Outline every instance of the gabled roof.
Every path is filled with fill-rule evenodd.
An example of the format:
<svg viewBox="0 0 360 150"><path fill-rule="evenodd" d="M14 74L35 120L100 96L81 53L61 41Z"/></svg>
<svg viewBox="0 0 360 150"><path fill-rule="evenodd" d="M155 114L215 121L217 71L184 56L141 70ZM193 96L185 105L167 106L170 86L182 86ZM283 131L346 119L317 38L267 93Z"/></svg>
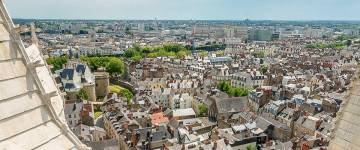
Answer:
<svg viewBox="0 0 360 150"><path fill-rule="evenodd" d="M70 69L66 68L67 69L63 69L60 73L60 77L63 79L73 80L74 74L74 69Z"/></svg>
<svg viewBox="0 0 360 150"><path fill-rule="evenodd" d="M86 70L86 66L82 64L77 64L76 68L76 72L83 74L84 74Z"/></svg>
<svg viewBox="0 0 360 150"><path fill-rule="evenodd" d="M243 111L246 106L247 106L247 101L248 103L247 97L242 97L228 98L224 98L212 97L215 101L215 105L218 111L218 113L235 113Z"/></svg>

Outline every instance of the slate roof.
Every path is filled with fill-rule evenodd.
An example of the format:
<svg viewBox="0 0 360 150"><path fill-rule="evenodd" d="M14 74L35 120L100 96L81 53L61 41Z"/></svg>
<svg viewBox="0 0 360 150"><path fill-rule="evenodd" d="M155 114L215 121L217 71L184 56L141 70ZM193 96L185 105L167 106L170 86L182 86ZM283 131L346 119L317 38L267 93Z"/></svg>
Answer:
<svg viewBox="0 0 360 150"><path fill-rule="evenodd" d="M74 83L66 83L64 87L66 89L71 89L75 88L75 87Z"/></svg>
<svg viewBox="0 0 360 150"><path fill-rule="evenodd" d="M66 68L67 69L63 69L60 73L60 76L62 79L66 79L73 80L74 74L74 69L70 69Z"/></svg>
<svg viewBox="0 0 360 150"><path fill-rule="evenodd" d="M157 131L153 128L145 128L137 129L136 132L140 133L140 138L139 140L141 144L141 141L148 141L148 133L151 138L151 142L152 141L154 142L163 140L163 138L167 139L171 138L171 135L167 130L166 126L159 126ZM149 139L150 141L150 138Z"/></svg>
<svg viewBox="0 0 360 150"><path fill-rule="evenodd" d="M246 106L247 106L247 101L248 103L247 97L243 97L227 98L223 98L213 97L215 100L215 105L218 111L218 113L235 113L243 111Z"/></svg>
<svg viewBox="0 0 360 150"><path fill-rule="evenodd" d="M290 130L291 129L284 124L269 117L268 118L268 114L266 114L266 113L261 116L257 117L255 120L257 127L265 131L268 127L272 125L273 126L277 128L281 128Z"/></svg>
<svg viewBox="0 0 360 150"><path fill-rule="evenodd" d="M110 140L106 140L94 142L89 142L85 143L86 145L90 147L94 150L118 150L121 148L118 145L118 141L115 139L108 139Z"/></svg>
<svg viewBox="0 0 360 150"><path fill-rule="evenodd" d="M86 66L82 64L77 64L76 68L76 72L84 74L86 70Z"/></svg>
<svg viewBox="0 0 360 150"><path fill-rule="evenodd" d="M210 59L211 63L224 62L231 62L232 60L232 58L230 57L211 57Z"/></svg>

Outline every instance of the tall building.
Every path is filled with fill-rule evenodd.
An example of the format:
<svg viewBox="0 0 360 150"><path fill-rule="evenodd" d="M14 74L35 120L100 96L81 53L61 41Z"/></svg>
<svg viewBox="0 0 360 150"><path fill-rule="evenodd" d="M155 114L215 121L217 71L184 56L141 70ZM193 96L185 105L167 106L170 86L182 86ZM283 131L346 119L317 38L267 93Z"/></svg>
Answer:
<svg viewBox="0 0 360 150"><path fill-rule="evenodd" d="M268 29L251 29L248 34L248 39L252 41L270 41L272 38L272 32L273 34L272 30Z"/></svg>
<svg viewBox="0 0 360 150"><path fill-rule="evenodd" d="M52 77L49 69L42 57L41 53L35 45L25 48L4 5L2 0L0 0L0 15L1 19L0 28L0 67L2 70L0 76L0 149L18 150L35 149L56 149L60 150L69 149L88 149L72 132L67 125L64 115L64 101Z"/></svg>

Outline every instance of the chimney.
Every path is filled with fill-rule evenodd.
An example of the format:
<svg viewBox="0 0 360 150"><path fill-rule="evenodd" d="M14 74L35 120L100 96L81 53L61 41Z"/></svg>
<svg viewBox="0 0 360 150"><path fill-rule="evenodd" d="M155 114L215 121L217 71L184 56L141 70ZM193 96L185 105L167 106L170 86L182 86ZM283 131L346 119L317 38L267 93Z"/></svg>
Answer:
<svg viewBox="0 0 360 150"><path fill-rule="evenodd" d="M185 150L185 144L182 144L182 146L181 150Z"/></svg>
<svg viewBox="0 0 360 150"><path fill-rule="evenodd" d="M224 138L224 143L227 145L229 145L229 140L226 138Z"/></svg>
<svg viewBox="0 0 360 150"><path fill-rule="evenodd" d="M147 142L143 140L142 142L142 146L145 147L146 143Z"/></svg>
<svg viewBox="0 0 360 150"><path fill-rule="evenodd" d="M169 150L165 143L163 145L163 150Z"/></svg>
<svg viewBox="0 0 360 150"><path fill-rule="evenodd" d="M212 150L216 150L217 148L217 142L215 140L213 146Z"/></svg>
<svg viewBox="0 0 360 150"><path fill-rule="evenodd" d="M315 126L316 124L316 129L319 129L322 122L322 120L317 120Z"/></svg>
<svg viewBox="0 0 360 150"><path fill-rule="evenodd" d="M159 131L159 125L155 124L155 127L156 131Z"/></svg>
<svg viewBox="0 0 360 150"><path fill-rule="evenodd" d="M204 149L200 144L199 149L200 150L204 150Z"/></svg>

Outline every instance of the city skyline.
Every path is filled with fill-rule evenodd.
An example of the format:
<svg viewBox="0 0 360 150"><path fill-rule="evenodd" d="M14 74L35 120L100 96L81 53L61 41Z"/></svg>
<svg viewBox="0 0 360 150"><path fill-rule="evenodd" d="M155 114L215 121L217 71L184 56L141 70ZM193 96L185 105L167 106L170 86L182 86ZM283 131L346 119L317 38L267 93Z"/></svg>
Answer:
<svg viewBox="0 0 360 150"><path fill-rule="evenodd" d="M242 1L229 0L225 2L221 0L186 0L182 1L154 0L138 0L134 1L126 0L121 1L111 0L89 0L91 1L79 0L74 1L66 0L61 1L51 0L45 1L35 0L27 1L14 0L5 2L12 18L33 19L88 19L105 20L109 19L116 20L150 20L156 18L160 20L242 20L246 19L257 20L344 20L360 20L360 16L358 16L356 11L360 9L360 1L352 0L315 0L292 1L276 0Z"/></svg>

